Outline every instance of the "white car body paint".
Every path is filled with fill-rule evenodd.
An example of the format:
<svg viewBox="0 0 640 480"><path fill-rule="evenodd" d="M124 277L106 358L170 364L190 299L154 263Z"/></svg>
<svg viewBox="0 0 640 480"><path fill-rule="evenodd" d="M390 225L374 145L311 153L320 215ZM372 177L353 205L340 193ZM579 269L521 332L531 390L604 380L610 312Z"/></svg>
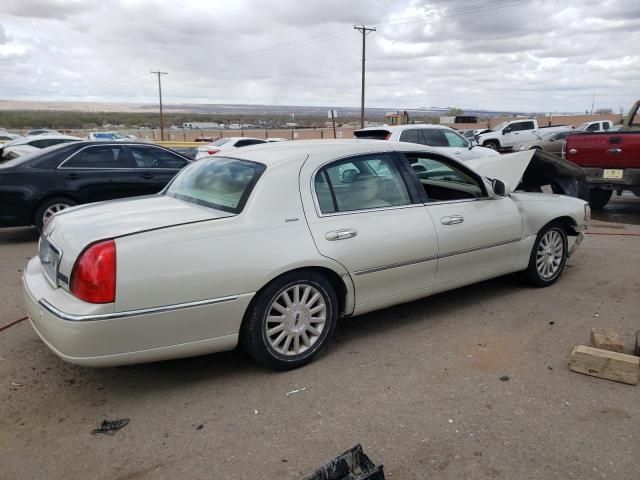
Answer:
<svg viewBox="0 0 640 480"><path fill-rule="evenodd" d="M105 366L161 360L227 350L236 347L244 314L255 294L280 274L303 268L323 268L336 273L344 283L343 315L357 315L526 268L537 232L552 220L563 217L580 233L586 228L585 202L576 198L538 193L512 193L500 198L491 192L489 179L477 177L486 189L486 197L463 200L420 203L333 214L321 214L313 186L314 177L319 168L337 160L371 154L402 152L430 155L438 153L432 148L406 143L346 140L286 142L235 150L232 157L262 163L266 167L239 215L230 214L162 195L106 202L69 209L55 215L47 224L42 235L62 254L55 286L45 275L38 256L30 260L23 276L26 307L35 331L54 352L66 361L89 366ZM109 237L115 239L117 251L117 286L115 303L89 304L70 294L68 283L76 260L87 245ZM480 167L484 174L514 184L529 152L489 160ZM356 229L358 235L343 241L327 241L327 234L337 229ZM446 226L441 220L459 214L465 222ZM453 158L451 164L464 165Z"/></svg>

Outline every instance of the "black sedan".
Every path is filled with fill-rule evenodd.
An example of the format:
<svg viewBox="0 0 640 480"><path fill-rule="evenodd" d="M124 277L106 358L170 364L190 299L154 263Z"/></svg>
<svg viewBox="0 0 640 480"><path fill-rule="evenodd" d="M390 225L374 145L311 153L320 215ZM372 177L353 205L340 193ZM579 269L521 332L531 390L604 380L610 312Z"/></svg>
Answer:
<svg viewBox="0 0 640 480"><path fill-rule="evenodd" d="M17 158L0 164L0 228L35 225L39 230L51 215L70 206L125 197L158 193L174 177L177 172L192 160L160 146L135 142L93 142L81 141L50 147L36 153Z"/></svg>

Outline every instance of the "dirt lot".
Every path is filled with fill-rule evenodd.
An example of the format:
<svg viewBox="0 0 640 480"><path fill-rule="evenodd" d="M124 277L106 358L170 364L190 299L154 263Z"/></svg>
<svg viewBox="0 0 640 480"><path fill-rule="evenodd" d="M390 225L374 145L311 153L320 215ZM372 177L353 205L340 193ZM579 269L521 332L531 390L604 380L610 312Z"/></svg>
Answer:
<svg viewBox="0 0 640 480"><path fill-rule="evenodd" d="M309 367L288 373L273 373L260 368L238 352L140 366L92 370L65 364L46 349L26 321L0 332L0 478L23 479L297 479L359 441L374 460L384 464L388 479L563 479L636 478L640 464L640 388L571 373L566 366L572 346L588 342L591 326L610 326L619 332L630 350L634 331L640 327L639 270L640 259L640 198L615 200L604 218L618 223L596 221L591 233L570 262L560 282L549 289L529 289L506 277L342 322L328 351ZM21 268L36 249L36 235L30 229L0 230L0 327L24 316L20 288ZM90 434L105 419L130 418L130 423L113 436Z"/></svg>

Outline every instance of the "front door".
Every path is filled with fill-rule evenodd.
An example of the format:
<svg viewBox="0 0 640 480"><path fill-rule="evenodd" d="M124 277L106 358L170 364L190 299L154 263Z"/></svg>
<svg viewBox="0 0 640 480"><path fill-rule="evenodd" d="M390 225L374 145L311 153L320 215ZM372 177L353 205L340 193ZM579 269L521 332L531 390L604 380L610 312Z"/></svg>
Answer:
<svg viewBox="0 0 640 480"><path fill-rule="evenodd" d="M425 296L433 286L436 270L437 243L434 225L405 172L401 172L397 157L387 152L354 157L329 163L316 172L313 183L312 205L305 204L308 223L319 252L341 263L349 272L355 287L356 312L363 312L391 303L397 303ZM302 178L307 177L304 168Z"/></svg>
<svg viewBox="0 0 640 480"><path fill-rule="evenodd" d="M434 222L438 240L438 264L434 290L440 291L510 272L514 266L522 234L522 221L518 209L509 197L489 197L486 186L479 175L456 162L436 154L411 152L404 154L427 197L426 207Z"/></svg>

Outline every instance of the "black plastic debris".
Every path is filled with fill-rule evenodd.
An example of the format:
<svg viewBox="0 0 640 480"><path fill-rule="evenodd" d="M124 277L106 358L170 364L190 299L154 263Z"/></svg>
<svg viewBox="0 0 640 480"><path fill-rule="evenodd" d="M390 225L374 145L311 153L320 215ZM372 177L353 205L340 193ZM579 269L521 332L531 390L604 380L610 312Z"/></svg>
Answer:
<svg viewBox="0 0 640 480"><path fill-rule="evenodd" d="M362 446L358 444L321 467L312 474L304 478L304 480L384 480L383 465L376 466L363 451Z"/></svg>
<svg viewBox="0 0 640 480"><path fill-rule="evenodd" d="M104 434L112 436L118 431L124 427L129 423L129 419L121 419L112 421L104 420L103 421L99 428L93 430L91 434Z"/></svg>

